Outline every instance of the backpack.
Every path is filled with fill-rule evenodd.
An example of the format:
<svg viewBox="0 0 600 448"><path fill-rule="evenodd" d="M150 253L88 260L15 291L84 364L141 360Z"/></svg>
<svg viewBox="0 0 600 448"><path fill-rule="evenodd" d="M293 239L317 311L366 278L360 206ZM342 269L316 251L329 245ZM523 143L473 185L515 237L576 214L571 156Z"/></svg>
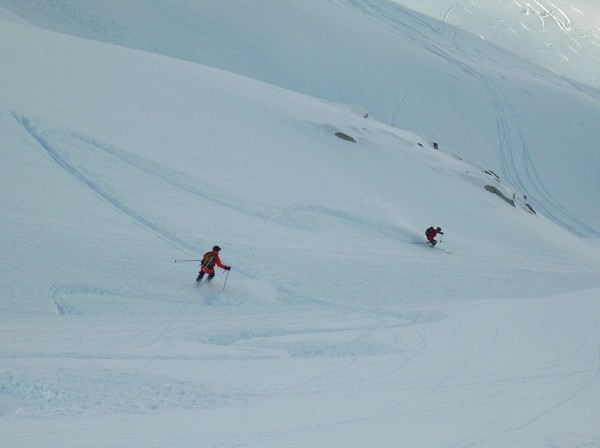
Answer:
<svg viewBox="0 0 600 448"><path fill-rule="evenodd" d="M425 232L426 236L429 236L434 230L434 229L432 226L428 228Z"/></svg>
<svg viewBox="0 0 600 448"><path fill-rule="evenodd" d="M202 266L208 269L212 269L215 263L215 259L216 255L211 251L208 252L203 255L202 262L201 261Z"/></svg>

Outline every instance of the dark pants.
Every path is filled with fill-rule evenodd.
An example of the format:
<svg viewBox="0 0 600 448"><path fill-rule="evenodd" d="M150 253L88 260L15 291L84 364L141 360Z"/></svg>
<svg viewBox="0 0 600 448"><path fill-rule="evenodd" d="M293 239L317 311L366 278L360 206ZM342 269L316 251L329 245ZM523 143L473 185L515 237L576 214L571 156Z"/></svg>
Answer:
<svg viewBox="0 0 600 448"><path fill-rule="evenodd" d="M204 272L200 271L198 276L196 280L198 282L200 282L205 274ZM214 277L215 276L214 272L210 274L209 274L207 278L207 281L210 282Z"/></svg>

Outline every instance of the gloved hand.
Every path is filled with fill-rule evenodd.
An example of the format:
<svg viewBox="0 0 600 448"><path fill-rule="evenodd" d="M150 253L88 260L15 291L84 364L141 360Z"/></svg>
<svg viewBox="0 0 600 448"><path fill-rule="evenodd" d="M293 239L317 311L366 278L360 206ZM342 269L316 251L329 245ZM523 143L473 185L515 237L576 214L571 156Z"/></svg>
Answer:
<svg viewBox="0 0 600 448"><path fill-rule="evenodd" d="M231 266L225 266L225 270L227 271L231 270Z"/></svg>

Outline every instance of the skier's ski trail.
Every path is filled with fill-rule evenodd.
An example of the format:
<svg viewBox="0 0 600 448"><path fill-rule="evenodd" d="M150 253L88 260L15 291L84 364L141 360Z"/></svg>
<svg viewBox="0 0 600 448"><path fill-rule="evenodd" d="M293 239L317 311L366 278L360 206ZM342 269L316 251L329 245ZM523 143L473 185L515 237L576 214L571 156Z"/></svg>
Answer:
<svg viewBox="0 0 600 448"><path fill-rule="evenodd" d="M13 114L15 118L23 127L40 145L56 164L76 179L83 185L98 196L102 198L117 210L123 213L150 230L162 239L172 246L188 254L193 254L197 252L196 248L167 230L157 225L141 214L128 206L119 198L100 185L74 166L61 156L58 150L43 137L43 132L35 127L27 117Z"/></svg>
<svg viewBox="0 0 600 448"><path fill-rule="evenodd" d="M470 58L480 63L481 55L471 55L466 49L458 47L454 50L445 47L431 39L427 32L438 35L440 31L414 14L398 5L393 6L401 8L410 20L400 20L394 15L389 13L372 1L339 0L364 15L382 23L393 32L413 41L433 54L445 60L476 80L488 93L492 107L495 112L498 135L498 147L503 175L511 186L527 196L534 207L559 225L577 235L587 237L600 237L600 232L582 221L573 214L550 193L536 169L518 118L507 96L489 76L476 69L475 65L464 62L464 58ZM568 18L561 10L554 10L560 17L548 14L561 28L569 26Z"/></svg>

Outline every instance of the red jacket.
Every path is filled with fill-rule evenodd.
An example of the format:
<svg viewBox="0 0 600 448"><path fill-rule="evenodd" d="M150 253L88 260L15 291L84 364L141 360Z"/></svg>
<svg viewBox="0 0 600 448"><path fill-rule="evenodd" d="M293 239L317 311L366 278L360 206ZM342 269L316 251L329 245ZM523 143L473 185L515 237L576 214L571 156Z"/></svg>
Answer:
<svg viewBox="0 0 600 448"><path fill-rule="evenodd" d="M219 255L217 251L214 250L210 252L216 257L214 259L213 266L216 265L221 268L224 269L228 268L221 262ZM200 271L209 274L214 274L214 267L210 268L208 268L202 265L200 265Z"/></svg>
<svg viewBox="0 0 600 448"><path fill-rule="evenodd" d="M427 240L430 241L434 239L437 234L442 233L441 230L435 229L434 229L427 235Z"/></svg>

